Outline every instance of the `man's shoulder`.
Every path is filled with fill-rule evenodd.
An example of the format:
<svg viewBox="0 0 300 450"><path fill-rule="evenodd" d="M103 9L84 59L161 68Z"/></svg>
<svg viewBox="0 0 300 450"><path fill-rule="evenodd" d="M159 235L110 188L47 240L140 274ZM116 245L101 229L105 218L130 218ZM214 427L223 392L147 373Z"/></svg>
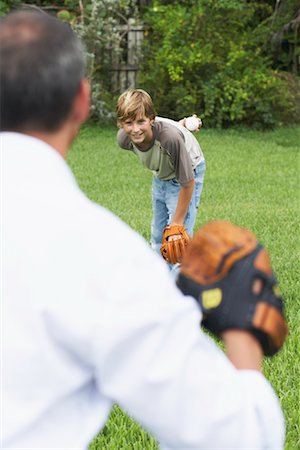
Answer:
<svg viewBox="0 0 300 450"><path fill-rule="evenodd" d="M132 149L132 143L131 141L123 129L119 129L118 133L117 134L117 142L119 146L123 149L130 150Z"/></svg>

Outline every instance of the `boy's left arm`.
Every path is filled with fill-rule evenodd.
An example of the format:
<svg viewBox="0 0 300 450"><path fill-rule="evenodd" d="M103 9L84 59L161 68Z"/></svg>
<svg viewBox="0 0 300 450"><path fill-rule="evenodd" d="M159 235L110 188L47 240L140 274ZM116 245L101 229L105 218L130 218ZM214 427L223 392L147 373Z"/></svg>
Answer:
<svg viewBox="0 0 300 450"><path fill-rule="evenodd" d="M191 180L187 186L181 186L178 199L177 206L175 213L173 217L170 225L183 225L189 206L193 193L195 181ZM174 235L169 238L169 240L173 240L177 239L181 237L181 235Z"/></svg>
<svg viewBox="0 0 300 450"><path fill-rule="evenodd" d="M195 184L194 177L194 172L190 158L183 135L179 130L175 130L171 135L164 135L165 140L161 140L161 145L169 151L174 168L177 182L180 184L180 188L175 212L171 220L170 226L176 225L183 226L193 193ZM174 240L179 239L183 236L179 234L175 234L168 237L168 240Z"/></svg>

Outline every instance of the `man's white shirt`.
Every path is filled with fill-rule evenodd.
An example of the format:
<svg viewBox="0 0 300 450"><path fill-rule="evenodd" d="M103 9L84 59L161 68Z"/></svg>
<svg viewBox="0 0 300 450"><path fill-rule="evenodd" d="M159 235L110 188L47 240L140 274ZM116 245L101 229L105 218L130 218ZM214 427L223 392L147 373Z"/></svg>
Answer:
<svg viewBox="0 0 300 450"><path fill-rule="evenodd" d="M17 133L1 133L2 187L2 308L1 312L2 406L2 449L84 449L104 424L113 404L117 403L158 439L163 448L182 449L283 449L284 425L279 402L267 380L257 371L237 371L217 346L200 328L201 313L194 299L182 296L175 286L165 263L151 250L143 239L111 213L88 199L80 190L70 169L59 153L40 140Z"/></svg>

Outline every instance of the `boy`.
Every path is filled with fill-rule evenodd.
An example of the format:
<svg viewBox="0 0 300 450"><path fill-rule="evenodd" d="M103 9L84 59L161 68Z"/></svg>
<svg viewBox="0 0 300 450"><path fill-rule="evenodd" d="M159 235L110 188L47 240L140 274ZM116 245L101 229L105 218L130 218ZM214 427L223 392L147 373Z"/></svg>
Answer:
<svg viewBox="0 0 300 450"><path fill-rule="evenodd" d="M204 181L205 161L200 145L191 132L184 127L184 119L179 123L170 119L157 117L150 94L140 89L129 89L119 97L117 105L117 118L120 129L117 138L118 144L122 149L133 151L139 158L142 164L153 172L152 199L153 216L151 231L151 247L159 253L162 242L163 233L167 225L184 225L188 234L192 236ZM169 239L176 239L181 236L175 235Z"/></svg>

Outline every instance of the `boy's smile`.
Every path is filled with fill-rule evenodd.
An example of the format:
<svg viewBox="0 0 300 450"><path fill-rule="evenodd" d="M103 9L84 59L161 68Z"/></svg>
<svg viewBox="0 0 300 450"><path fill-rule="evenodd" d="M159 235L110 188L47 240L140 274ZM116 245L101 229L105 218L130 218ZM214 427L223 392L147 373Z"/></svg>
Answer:
<svg viewBox="0 0 300 450"><path fill-rule="evenodd" d="M153 134L152 127L153 120L147 117L143 116L139 116L134 118L129 118L122 122L122 126L125 132L132 142L138 147L142 149L148 149L151 143L153 138Z"/></svg>

